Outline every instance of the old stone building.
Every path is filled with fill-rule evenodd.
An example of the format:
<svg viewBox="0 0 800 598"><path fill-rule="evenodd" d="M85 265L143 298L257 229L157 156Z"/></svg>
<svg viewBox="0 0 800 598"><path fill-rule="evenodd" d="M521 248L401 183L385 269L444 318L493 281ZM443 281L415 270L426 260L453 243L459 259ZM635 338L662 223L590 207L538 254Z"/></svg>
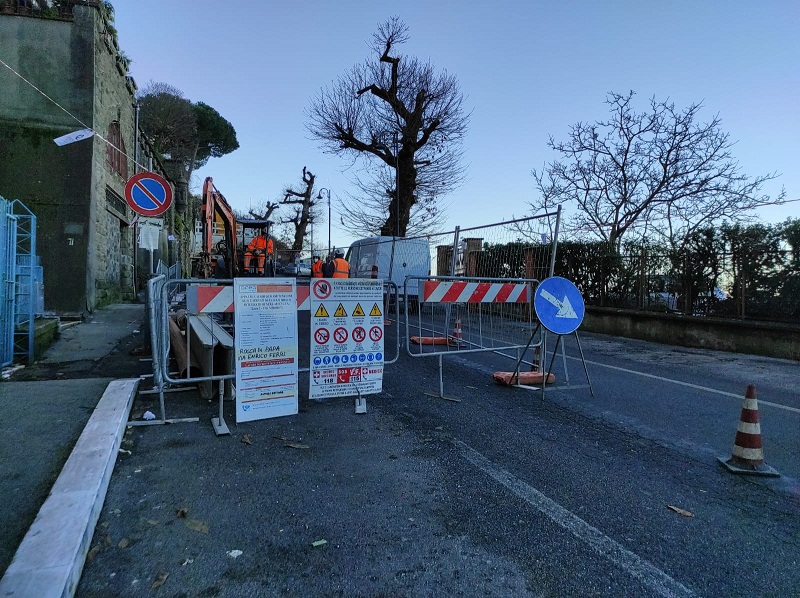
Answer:
<svg viewBox="0 0 800 598"><path fill-rule="evenodd" d="M105 4L96 0L69 0L38 2L0 0L0 191L0 197L20 200L34 212L38 220L37 249L44 271L44 309L61 313L82 313L113 301L131 297L146 276L136 276L136 240L132 213L124 198L126 180L144 169L167 175L136 128L135 83L127 72L128 60L118 47ZM94 131L93 137L58 147L53 139L85 127ZM167 234L174 228L174 207L164 216L164 229ZM170 252L165 245L160 253L165 257Z"/></svg>

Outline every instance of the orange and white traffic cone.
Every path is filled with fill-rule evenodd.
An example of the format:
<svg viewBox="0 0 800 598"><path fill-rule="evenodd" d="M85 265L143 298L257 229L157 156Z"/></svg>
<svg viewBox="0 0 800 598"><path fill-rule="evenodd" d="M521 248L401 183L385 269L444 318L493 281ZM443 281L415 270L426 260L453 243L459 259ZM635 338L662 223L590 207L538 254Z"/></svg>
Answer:
<svg viewBox="0 0 800 598"><path fill-rule="evenodd" d="M756 395L755 385L748 385L745 396L733 448L731 459L718 458L719 462L732 473L779 477L779 473L764 462L764 457L760 425L760 420Z"/></svg>
<svg viewBox="0 0 800 598"><path fill-rule="evenodd" d="M541 357L541 346L537 345L534 349L534 353L533 360L531 366L531 371L543 371L543 365Z"/></svg>
<svg viewBox="0 0 800 598"><path fill-rule="evenodd" d="M453 327L451 335L449 337L450 343L457 346L461 346L463 343L463 335L460 318L457 318Z"/></svg>

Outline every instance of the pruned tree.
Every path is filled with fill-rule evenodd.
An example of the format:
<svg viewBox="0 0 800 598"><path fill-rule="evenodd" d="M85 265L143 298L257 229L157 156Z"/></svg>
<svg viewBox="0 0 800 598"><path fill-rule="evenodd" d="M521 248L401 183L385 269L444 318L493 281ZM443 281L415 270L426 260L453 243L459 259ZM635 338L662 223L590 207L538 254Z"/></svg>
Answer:
<svg viewBox="0 0 800 598"><path fill-rule="evenodd" d="M672 102L650 99L648 111L637 112L633 105L634 91L625 95L610 93L606 100L611 115L608 120L572 125L567 141L558 142L551 137L548 144L561 158L532 173L540 198L531 204L534 210L551 209L558 204L571 205L575 210L569 222L571 232L586 232L606 242L612 251L618 251L623 235L662 236L675 249L682 247L692 232L722 220L741 221L755 208L766 204L783 202L784 193L774 200L759 193L764 183L777 177L776 173L751 178L742 173L731 151L734 144L729 135L721 130L721 119L717 114L707 124L699 121L700 104L693 104L679 111Z"/></svg>
<svg viewBox="0 0 800 598"><path fill-rule="evenodd" d="M192 103L184 97L182 92L170 84L151 82L142 89L137 98L140 112L139 121L140 126L150 139L156 150L165 156L182 164L188 181L190 181L193 171L205 165L211 157L220 157L238 149L239 145L234 127L214 109L203 102Z"/></svg>
<svg viewBox="0 0 800 598"><path fill-rule="evenodd" d="M426 214L437 213L439 198L457 187L463 179L462 144L468 120L462 108L463 98L456 78L446 72L438 73L431 64L397 53L397 47L408 40L408 27L395 16L382 23L372 38L374 57L352 68L329 87L321 90L307 110L308 128L312 136L321 142L324 150L350 159L353 164L361 161L363 175L354 175L364 197L356 197L347 205L348 219L373 233L406 236L413 215L422 223Z"/></svg>
<svg viewBox="0 0 800 598"><path fill-rule="evenodd" d="M292 252L301 252L308 227L314 220L314 208L317 204L313 194L315 175L303 166L302 177L302 187L298 190L291 187L286 188L280 204L293 206L293 212L292 216L282 219L281 224L291 225L294 229L294 233L291 248Z"/></svg>
<svg viewBox="0 0 800 598"><path fill-rule="evenodd" d="M280 204L274 202L266 201L264 205L260 208L254 208L249 210L248 213L249 216L257 220L269 220L274 211L280 207Z"/></svg>

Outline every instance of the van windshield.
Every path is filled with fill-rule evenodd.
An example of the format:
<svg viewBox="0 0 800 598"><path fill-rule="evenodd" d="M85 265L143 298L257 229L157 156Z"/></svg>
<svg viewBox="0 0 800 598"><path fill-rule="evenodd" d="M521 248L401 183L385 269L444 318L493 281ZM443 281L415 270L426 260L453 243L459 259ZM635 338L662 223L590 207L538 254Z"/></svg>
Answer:
<svg viewBox="0 0 800 598"><path fill-rule="evenodd" d="M377 244L361 245L355 255L357 259L356 268L357 277L362 277L367 278L371 277L373 266L377 265L377 258L376 254Z"/></svg>

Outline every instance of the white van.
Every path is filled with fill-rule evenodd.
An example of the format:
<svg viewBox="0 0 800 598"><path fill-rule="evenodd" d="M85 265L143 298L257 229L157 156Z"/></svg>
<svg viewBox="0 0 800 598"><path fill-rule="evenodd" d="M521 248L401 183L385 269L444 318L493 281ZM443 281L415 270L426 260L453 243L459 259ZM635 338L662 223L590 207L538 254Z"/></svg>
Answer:
<svg viewBox="0 0 800 598"><path fill-rule="evenodd" d="M426 277L430 275L431 267L430 243L424 238L407 238L388 236L376 236L357 240L350 247L345 257L350 265L350 278L375 278L393 281L397 286L400 299L404 301L404 285L407 276ZM415 307L418 303L418 281L413 279L408 281L408 305Z"/></svg>

